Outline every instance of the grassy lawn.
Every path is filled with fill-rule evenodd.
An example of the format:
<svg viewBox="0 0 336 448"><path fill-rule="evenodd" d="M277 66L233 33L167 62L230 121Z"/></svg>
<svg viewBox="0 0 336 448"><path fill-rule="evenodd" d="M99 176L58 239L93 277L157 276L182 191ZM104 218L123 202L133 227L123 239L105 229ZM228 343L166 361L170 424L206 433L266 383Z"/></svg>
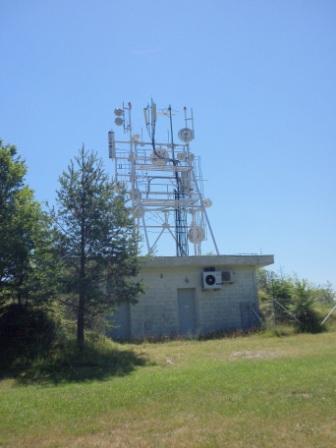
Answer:
<svg viewBox="0 0 336 448"><path fill-rule="evenodd" d="M69 447L73 448L96 447L225 447L236 448L256 447L336 448L336 332L317 335L298 335L279 338L262 335L204 341L179 341L153 344L131 345L111 344L111 350L127 362L127 368L107 370L103 375L83 375L80 381L70 377L63 381L5 378L0 383L0 447Z"/></svg>

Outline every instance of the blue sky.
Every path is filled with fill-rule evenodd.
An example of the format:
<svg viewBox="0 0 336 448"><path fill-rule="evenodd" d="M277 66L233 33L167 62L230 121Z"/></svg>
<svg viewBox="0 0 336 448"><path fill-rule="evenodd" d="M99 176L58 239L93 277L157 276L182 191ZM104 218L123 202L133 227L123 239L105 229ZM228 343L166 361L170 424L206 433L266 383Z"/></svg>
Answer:
<svg viewBox="0 0 336 448"><path fill-rule="evenodd" d="M276 268L322 284L329 280L336 286L336 189L335 183L336 109L336 3L332 0L210 0L206 1L66 0L1 0L0 48L1 60L0 83L0 136L5 142L15 144L29 166L28 181L40 200L54 200L58 177L82 143L98 152L110 169L106 145L106 134L113 121L113 109L123 101L130 101L140 111L152 96L161 107L172 104L177 110L186 104L194 109L197 136L192 150L201 156L206 192L214 203L209 212L221 253L261 252L275 254Z"/></svg>

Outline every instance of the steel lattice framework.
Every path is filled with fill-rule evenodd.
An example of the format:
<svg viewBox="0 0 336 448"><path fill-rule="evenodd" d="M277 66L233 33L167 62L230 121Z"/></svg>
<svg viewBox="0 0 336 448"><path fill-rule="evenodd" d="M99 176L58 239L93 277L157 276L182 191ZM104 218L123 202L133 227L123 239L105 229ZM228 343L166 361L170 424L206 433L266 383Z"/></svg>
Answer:
<svg viewBox="0 0 336 448"><path fill-rule="evenodd" d="M193 114L184 107L184 127L178 131L179 143L174 143L173 118L172 107L157 112L156 104L152 100L150 104L144 108L144 118L149 140L145 140L142 134L134 134L132 126L132 103L125 104L114 110L116 126L122 129L127 138L123 140L116 139L115 132L111 130L108 134L109 156L113 160L115 181L126 189L127 197L138 227L147 248L147 253L153 255L164 234L169 234L175 244L177 256L188 256L192 251L194 255L201 255L201 247L209 231L215 252L219 255L218 249L208 216L207 209L211 204L211 200L203 198L199 159L190 151L190 143L194 137ZM163 115L168 122L168 142L157 141L157 115Z"/></svg>

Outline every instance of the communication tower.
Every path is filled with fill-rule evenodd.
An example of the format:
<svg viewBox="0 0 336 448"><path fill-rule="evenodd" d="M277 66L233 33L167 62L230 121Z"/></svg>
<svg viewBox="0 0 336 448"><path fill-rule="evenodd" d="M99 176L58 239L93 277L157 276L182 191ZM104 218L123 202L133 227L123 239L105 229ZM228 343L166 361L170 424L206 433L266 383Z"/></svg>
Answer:
<svg viewBox="0 0 336 448"><path fill-rule="evenodd" d="M147 249L147 254L154 254L160 240L168 234L176 246L176 256L201 255L202 243L206 240L208 232L215 252L219 255L217 244L211 227L207 212L207 208L211 206L211 201L203 196L203 182L200 169L200 160L191 152L190 145L195 135L193 113L184 106L183 111L184 125L177 133L179 143L174 140L173 117L174 113L170 105L167 109L158 110L156 105L153 100L144 109L144 120L148 138L144 138L142 129L140 134L133 133L132 122L132 103L124 104L114 110L114 124L121 129L126 136L125 140L117 139L113 130L108 131L109 156L112 160L114 167L114 180L125 188L128 202ZM158 116L162 116L168 130L166 140L157 137L158 123Z"/></svg>

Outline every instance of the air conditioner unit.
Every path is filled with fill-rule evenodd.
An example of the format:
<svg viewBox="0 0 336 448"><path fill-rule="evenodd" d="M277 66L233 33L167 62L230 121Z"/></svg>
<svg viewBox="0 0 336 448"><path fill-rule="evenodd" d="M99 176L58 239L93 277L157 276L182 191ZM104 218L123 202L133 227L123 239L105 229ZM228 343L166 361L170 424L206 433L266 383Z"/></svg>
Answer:
<svg viewBox="0 0 336 448"><path fill-rule="evenodd" d="M228 271L230 270L226 271L222 271L221 274L221 278L222 284L228 284L233 283L233 275L232 271Z"/></svg>
<svg viewBox="0 0 336 448"><path fill-rule="evenodd" d="M202 279L203 289L210 289L208 290L220 289L222 286L222 273L219 271L206 271L202 273Z"/></svg>

